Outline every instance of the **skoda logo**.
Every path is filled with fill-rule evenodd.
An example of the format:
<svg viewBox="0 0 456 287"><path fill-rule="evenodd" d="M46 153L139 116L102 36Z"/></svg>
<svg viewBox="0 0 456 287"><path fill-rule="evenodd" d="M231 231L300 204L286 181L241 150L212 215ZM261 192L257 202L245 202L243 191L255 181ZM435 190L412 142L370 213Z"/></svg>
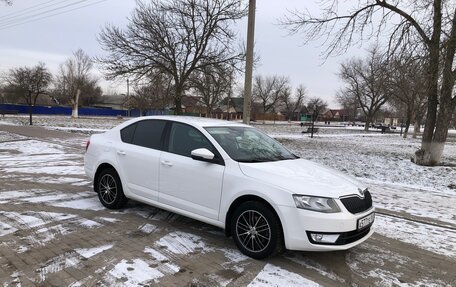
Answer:
<svg viewBox="0 0 456 287"><path fill-rule="evenodd" d="M358 189L358 190L362 198L364 198L365 193L367 190L367 188L363 190L359 188Z"/></svg>

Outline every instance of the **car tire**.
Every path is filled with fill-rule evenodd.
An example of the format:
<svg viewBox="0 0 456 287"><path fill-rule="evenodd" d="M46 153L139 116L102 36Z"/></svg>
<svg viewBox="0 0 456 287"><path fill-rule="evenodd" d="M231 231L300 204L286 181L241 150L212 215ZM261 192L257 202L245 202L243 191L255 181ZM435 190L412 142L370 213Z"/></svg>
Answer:
<svg viewBox="0 0 456 287"><path fill-rule="evenodd" d="M120 178L114 168L108 168L101 171L97 178L97 181L95 182L96 188L100 202L107 208L112 209L119 209L125 206L128 200L125 196L123 191L122 184Z"/></svg>
<svg viewBox="0 0 456 287"><path fill-rule="evenodd" d="M239 205L233 213L231 220L231 233L235 243L241 252L246 255L255 259L264 259L280 252L283 250L283 239L282 230L279 219L273 210L268 206L260 202L252 201L248 201Z"/></svg>

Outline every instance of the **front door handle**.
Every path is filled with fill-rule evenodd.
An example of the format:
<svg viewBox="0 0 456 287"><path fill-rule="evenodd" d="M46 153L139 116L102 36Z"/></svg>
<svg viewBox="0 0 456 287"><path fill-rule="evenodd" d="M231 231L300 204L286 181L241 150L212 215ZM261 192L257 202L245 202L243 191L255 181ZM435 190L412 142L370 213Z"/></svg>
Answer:
<svg viewBox="0 0 456 287"><path fill-rule="evenodd" d="M163 160L161 162L162 165L169 166L169 167L173 166L173 163L169 161Z"/></svg>
<svg viewBox="0 0 456 287"><path fill-rule="evenodd" d="M117 151L117 155L118 154L123 156L126 155L126 152L124 151Z"/></svg>

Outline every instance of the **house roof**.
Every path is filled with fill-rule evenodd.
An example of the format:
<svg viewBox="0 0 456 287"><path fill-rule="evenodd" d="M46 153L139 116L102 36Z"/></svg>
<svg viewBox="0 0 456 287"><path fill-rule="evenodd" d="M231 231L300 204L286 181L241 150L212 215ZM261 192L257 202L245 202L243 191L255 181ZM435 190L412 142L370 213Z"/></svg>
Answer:
<svg viewBox="0 0 456 287"><path fill-rule="evenodd" d="M220 106L223 110L227 110L228 108L226 107L233 107L237 113L243 112L244 98L242 97L226 97L220 102Z"/></svg>
<svg viewBox="0 0 456 287"><path fill-rule="evenodd" d="M346 111L343 109L328 109L330 110L326 112L325 115L330 116L334 118L344 117L346 115Z"/></svg>

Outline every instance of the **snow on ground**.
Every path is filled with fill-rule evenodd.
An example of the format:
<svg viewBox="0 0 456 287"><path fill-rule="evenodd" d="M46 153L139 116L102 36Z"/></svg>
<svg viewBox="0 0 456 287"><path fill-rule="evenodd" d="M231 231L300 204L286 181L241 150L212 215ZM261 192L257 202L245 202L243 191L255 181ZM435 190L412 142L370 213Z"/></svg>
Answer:
<svg viewBox="0 0 456 287"><path fill-rule="evenodd" d="M366 183L384 183L415 188L422 188L434 191L456 194L456 138L451 137L446 144L443 156L444 166L432 167L426 167L413 164L410 160L413 154L420 146L420 139L414 139L410 138L404 139L397 134L361 133L353 133L353 131L340 128L331 128L323 129L325 134L319 135L311 139L307 134L301 135L299 126L257 126L280 141L291 150L303 158L318 162L324 165L329 166L357 178Z"/></svg>
<svg viewBox="0 0 456 287"><path fill-rule="evenodd" d="M334 168L344 173L355 177L369 187L373 195L375 206L383 210L436 220L442 225L456 226L456 216L453 209L456 204L456 138L452 132L444 150L444 166L434 167L420 167L410 162L410 157L420 145L420 139L403 139L397 134L364 133L358 128L321 128L321 132L313 139L300 133L302 129L298 124L255 125L277 139L299 156ZM0 131L0 178L21 175L21 180L46 184L64 184L89 186L90 182L85 179L82 163L82 154L69 152L62 145L25 138ZM178 256L187 256L197 253L213 252L215 248L192 233L174 231L163 236L143 252L149 257L120 260L106 271L106 282L131 286L147 283L156 283L160 277L178 272L180 268L167 258ZM34 245L47 243L57 237L73 232L70 223L85 228L100 228L105 223L112 223L120 220L108 217L97 217L93 220L71 214L28 212L20 213L0 211L0 238L25 228L34 228L34 235L20 238L26 244L14 247L15 252L24 252ZM425 250L452 258L456 257L456 234L455 230L383 215L377 215L374 227L378 234L417 246ZM48 191L37 188L32 190L9 190L0 192L0 202L4 204L15 203L44 204L50 206L87 211L98 211L104 209L93 192L64 193L57 191ZM67 117L35 117L35 123L55 129L69 129L74 132L91 133L103 131L122 122L126 119L91 118L72 120ZM249 286L319 286L315 282L283 268L267 263ZM37 271L43 282L49 274L80 264L81 258L88 258L109 249L114 245L107 244L99 247L78 249L64 257L57 257ZM340 283L346 283L340 276L314 261L295 257L287 257L290 261ZM249 260L237 250L226 248L218 250L225 254L226 263L221 264L238 273L242 273ZM379 279L375 285L388 286L411 286L396 280L401 274L379 269L372 269L365 276ZM118 213L133 213L148 219L172 222L179 216L163 211L151 213L151 209L139 206ZM146 223L137 228L145 234L152 234L161 230L155 224ZM231 280L214 275L213 280L223 286L228 285ZM357 263L347 259L350 269L357 271ZM426 285L435 283L423 279L414 283ZM24 119L20 117L13 123L21 125ZM50 222L59 223L53 226L46 226ZM13 242L2 242L7 245Z"/></svg>
<svg viewBox="0 0 456 287"><path fill-rule="evenodd" d="M313 139L307 134L300 133L305 129L295 122L291 123L279 122L274 123L268 121L268 124L253 123L253 125L279 140L290 149L303 158L312 160L334 168L353 176L367 183L386 183L415 188L423 188L433 191L456 193L456 131L450 131L443 155L444 166L434 167L417 166L409 161L413 154L420 146L420 139L402 138L399 134L399 128L390 134L381 134L379 130L373 129L366 134L361 127L348 127L331 125L320 128L320 132ZM69 130L73 132L87 134L98 133L109 129L129 119L127 118L99 117L82 117L78 119L72 119L67 116L40 116L33 117L35 125L53 129ZM29 117L25 116L6 117L0 120L0 123L11 123L23 125L27 124ZM83 173L82 169L61 171L63 173ZM57 171L47 170L52 173Z"/></svg>
<svg viewBox="0 0 456 287"><path fill-rule="evenodd" d="M196 251L203 253L212 251L212 248L207 246L203 240L200 237L193 234L178 231L167 234L163 237L157 241L157 245L163 248L165 248L169 251L175 254L187 254L192 253Z"/></svg>
<svg viewBox="0 0 456 287"><path fill-rule="evenodd" d="M274 265L267 263L265 266L255 278L247 287L259 287L282 286L290 286L313 287L320 286L320 285L297 274L286 270Z"/></svg>
<svg viewBox="0 0 456 287"><path fill-rule="evenodd" d="M423 249L450 257L456 258L456 230L451 230L449 229L397 218L387 216L377 215L375 222L375 231L378 233L387 237L397 239L401 241L415 245Z"/></svg>
<svg viewBox="0 0 456 287"><path fill-rule="evenodd" d="M395 187L391 184L374 184L370 183L369 187L373 195L375 207L396 212L409 214L414 216L430 218L441 221L441 224L448 223L451 225L456 226L456 213L452 212L456 204L456 194L452 191L445 193L420 189L416 189L405 187L401 187L399 193L397 186Z"/></svg>
<svg viewBox="0 0 456 287"><path fill-rule="evenodd" d="M73 250L86 259L92 257L104 251L112 248L113 246L112 244L109 244L105 245L92 248L77 249Z"/></svg>
<svg viewBox="0 0 456 287"><path fill-rule="evenodd" d="M121 281L124 286L137 286L142 283L155 280L159 278L164 276L164 274L155 268L151 268L148 263L140 259L134 259L130 261L124 259L119 263L111 270L106 274L115 278ZM113 283L117 281L107 278L107 280Z"/></svg>

